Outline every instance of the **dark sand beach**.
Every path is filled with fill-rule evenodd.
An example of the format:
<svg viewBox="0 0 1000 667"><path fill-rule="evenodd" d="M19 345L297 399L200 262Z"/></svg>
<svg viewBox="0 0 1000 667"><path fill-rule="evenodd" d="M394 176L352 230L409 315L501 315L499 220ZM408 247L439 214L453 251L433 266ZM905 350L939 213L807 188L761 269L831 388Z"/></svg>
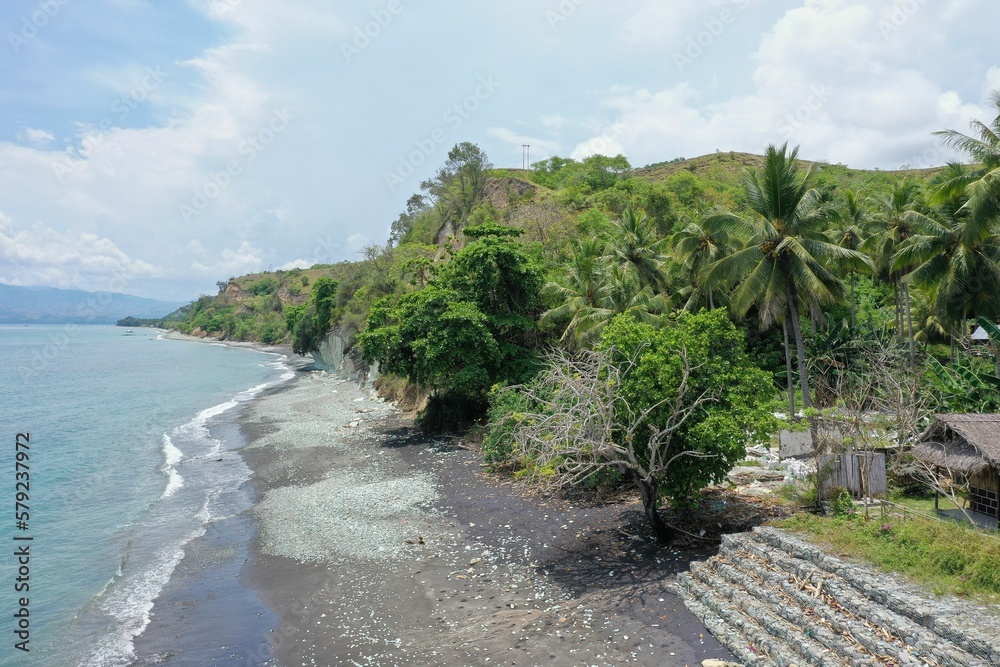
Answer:
<svg viewBox="0 0 1000 667"><path fill-rule="evenodd" d="M517 485L485 476L479 455L451 439L426 437L413 429L411 418L372 396L370 390L321 372L300 371L294 380L249 402L241 416L242 455L252 470L253 509L214 525L189 547L179 571L156 603L152 623L136 643L139 664L188 665L700 665L705 658L734 660L666 587L675 573L711 553L710 546L658 550L646 539L639 509L633 502L596 506L527 495Z"/></svg>

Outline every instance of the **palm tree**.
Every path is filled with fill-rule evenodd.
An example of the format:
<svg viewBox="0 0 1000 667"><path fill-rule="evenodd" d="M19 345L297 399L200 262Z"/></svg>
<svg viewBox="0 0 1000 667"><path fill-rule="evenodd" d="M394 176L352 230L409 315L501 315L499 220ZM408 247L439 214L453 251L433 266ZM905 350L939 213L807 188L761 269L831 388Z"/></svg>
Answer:
<svg viewBox="0 0 1000 667"><path fill-rule="evenodd" d="M968 155L976 167L937 184L936 195L940 196L939 202L955 198L961 192L966 198L963 206L971 212L974 226L991 225L1000 217L1000 90L992 92L991 101L998 114L989 125L975 119L969 121L973 132L969 135L953 130L946 130L934 133L944 137L945 144L960 149Z"/></svg>
<svg viewBox="0 0 1000 667"><path fill-rule="evenodd" d="M948 184L965 180L970 169L962 165L951 164L930 183L931 190L938 193L934 205L925 212L908 211L905 218L915 232L895 255L892 265L898 270L910 268L902 281L904 285L911 282L933 295L935 309L941 318L955 330L961 328L971 315L994 317L1000 313L1000 238L994 225L988 224L979 214L979 210L968 206L968 190L950 189Z"/></svg>
<svg viewBox="0 0 1000 667"><path fill-rule="evenodd" d="M603 243L596 239L588 239L578 243L572 262L562 283L550 282L543 289L543 297L558 305L542 314L541 325L554 325L568 320L560 340L568 343L571 348L577 349L591 346L597 342L606 324L617 314L627 313L643 322L655 324L663 314L669 312L671 303L665 295L656 293L648 286L643 286L638 273L630 265L613 262L614 256L608 255Z"/></svg>
<svg viewBox="0 0 1000 667"><path fill-rule="evenodd" d="M825 237L823 231L830 214L817 191L809 186L810 171L800 176L795 164L798 148L789 152L786 143L780 147L767 146L762 171L749 170L744 175L745 201L752 215L748 218L717 208L705 221L710 227L721 229L745 240L745 247L709 265L705 275L705 284L709 289L738 283L731 296L731 309L741 317L753 306L757 306L762 328L777 322L790 324L795 341L804 408L812 405L808 375L808 364L800 324L800 305L804 300L821 304L842 299L845 287L829 267L835 263L857 269L871 266L870 260L858 251L839 247ZM786 361L790 362L790 351L786 342Z"/></svg>
<svg viewBox="0 0 1000 667"><path fill-rule="evenodd" d="M706 268L731 252L732 248L729 234L723 229L711 229L705 223L703 217L690 222L682 229L672 236L670 242L680 270L684 275L686 283L691 286L687 289L688 297L683 309L694 310L706 297L709 309L715 309L715 298L713 290L704 288L703 275Z"/></svg>
<svg viewBox="0 0 1000 667"><path fill-rule="evenodd" d="M608 241L610 253L622 266L628 267L637 275L641 287L648 287L655 292L663 291L667 288L666 267L668 257L664 250L664 240L656 238L655 224L645 215L629 206L623 212L619 218L615 220Z"/></svg>
<svg viewBox="0 0 1000 667"><path fill-rule="evenodd" d="M606 281L607 271L604 242L596 238L590 238L578 242L563 282L550 282L543 287L542 295L548 302L560 304L542 314L541 324L545 326L567 321L560 340L575 348L585 343L595 322L594 314L606 299L607 286Z"/></svg>
<svg viewBox="0 0 1000 667"><path fill-rule="evenodd" d="M836 225L830 232L831 241L843 248L851 250L860 251L865 239L864 230L868 216L868 212L854 191L846 189L844 207L833 211L833 219ZM850 269L850 325L852 329L856 327L856 301L855 294L856 270Z"/></svg>
<svg viewBox="0 0 1000 667"><path fill-rule="evenodd" d="M899 251L915 232L912 219L908 214L919 207L921 195L919 184L907 178L903 178L892 185L888 192L871 200L876 212L863 230L869 235L862 247L873 259L877 277L893 285L896 316L896 329L902 341L905 330L909 344L911 368L915 366L914 336L908 285L900 279L911 267L896 264L895 259Z"/></svg>

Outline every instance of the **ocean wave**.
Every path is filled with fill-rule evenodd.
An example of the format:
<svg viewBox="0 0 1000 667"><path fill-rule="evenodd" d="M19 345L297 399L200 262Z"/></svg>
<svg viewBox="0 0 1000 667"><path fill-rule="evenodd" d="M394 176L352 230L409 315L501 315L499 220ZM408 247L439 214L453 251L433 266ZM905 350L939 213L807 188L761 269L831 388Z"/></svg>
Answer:
<svg viewBox="0 0 1000 667"><path fill-rule="evenodd" d="M105 636L83 661L83 665L97 667L122 666L131 665L135 657L134 639L141 634L150 623L154 600L160 595L184 555L184 546L206 532L207 499L197 517L203 521L198 527L158 550L146 566L134 572L126 572L110 589L100 602L99 607L102 612L115 620L116 631Z"/></svg>
<svg viewBox="0 0 1000 667"><path fill-rule="evenodd" d="M167 486L161 498L166 498L171 496L178 490L183 487L184 480L175 467L183 458L183 452L174 445L169 435L165 433L163 435L163 451L165 462L160 470L169 476Z"/></svg>

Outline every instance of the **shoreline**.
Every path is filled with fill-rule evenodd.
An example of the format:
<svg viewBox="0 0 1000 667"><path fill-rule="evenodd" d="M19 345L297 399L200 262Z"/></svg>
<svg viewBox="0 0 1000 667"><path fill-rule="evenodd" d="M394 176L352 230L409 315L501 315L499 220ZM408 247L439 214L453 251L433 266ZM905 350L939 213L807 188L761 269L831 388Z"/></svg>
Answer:
<svg viewBox="0 0 1000 667"><path fill-rule="evenodd" d="M480 456L449 438L431 438L414 430L411 418L370 395L370 390L321 371L310 371L304 359L295 367L296 377L249 400L230 423L238 425L240 445L236 450L251 469L252 509L217 524L187 547L183 561L154 605L152 623L136 641L137 665L223 664L256 665L346 664L548 665L607 664L696 665L708 659L735 660L666 587L675 574L708 554L697 550L658 550L624 532L639 533L643 515L635 503L583 507L562 499L528 497L516 486L484 476Z"/></svg>
<svg viewBox="0 0 1000 667"><path fill-rule="evenodd" d="M705 659L734 660L665 585L692 560L706 557L703 551L659 550L622 533L620 526L643 521L638 503L583 507L564 500L526 497L518 487L483 476L480 457L449 439L428 437L414 430L411 419L375 400L356 384L317 373L305 373L283 390L258 400L242 417L244 431L253 442L243 451L260 498L252 513L259 527L243 577L280 620L268 637L276 664L510 664L570 665L585 664L699 664Z"/></svg>
<svg viewBox="0 0 1000 667"><path fill-rule="evenodd" d="M260 650L267 645L266 634L278 620L259 599L256 591L243 585L240 579L241 572L250 555L250 545L258 528L247 510L235 515L213 521L206 525L204 534L191 540L183 547L183 555L168 581L153 602L147 626L132 640L134 656L129 665L135 667L158 665L248 664L239 657ZM276 386L267 388L252 399L207 423L210 433L223 444L223 452L235 453L246 462L240 452L248 442L240 429L240 417L253 402L273 391L279 391L295 381L294 377ZM272 355L283 355L287 366L295 375L311 365L311 360L298 358L288 345L266 346L262 344L194 337L163 329L152 329L168 340L197 342L249 349ZM259 499L248 479L237 491L250 494L250 507Z"/></svg>

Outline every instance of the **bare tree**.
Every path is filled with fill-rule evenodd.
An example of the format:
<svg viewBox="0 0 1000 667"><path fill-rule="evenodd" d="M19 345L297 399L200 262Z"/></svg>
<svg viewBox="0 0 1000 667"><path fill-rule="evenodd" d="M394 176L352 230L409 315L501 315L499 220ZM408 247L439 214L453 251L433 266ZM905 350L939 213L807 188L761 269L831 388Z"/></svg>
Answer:
<svg viewBox="0 0 1000 667"><path fill-rule="evenodd" d="M520 455L530 463L529 470L535 480L557 487L576 484L603 470L616 470L639 490L647 519L659 540L669 543L676 537L676 531L664 522L657 512L660 486L670 466L682 457L713 458L717 455L690 450L676 451L674 437L687 420L705 404L716 399L706 391L694 396L689 380L697 366L690 365L685 348L681 349L682 371L677 392L643 410L635 410L617 391L624 377L636 366L638 354L622 365L611 363L612 355L589 350L573 355L561 349L549 352L546 369L533 384L515 388L527 397L528 413L514 415L518 424L511 436ZM664 404L671 407L664 423L650 425L647 418Z"/></svg>
<svg viewBox="0 0 1000 667"><path fill-rule="evenodd" d="M873 338L859 343L851 372L843 374L837 390L841 407L832 411L829 418L840 428L851 450L863 453L858 459L861 477L861 487L866 519L872 494L869 486L875 449L894 447L898 450L915 443L930 414L930 398L921 388L920 377L909 368L907 349L895 341Z"/></svg>
<svg viewBox="0 0 1000 667"><path fill-rule="evenodd" d="M961 511L970 524L976 525L970 513L965 508L965 495L969 490L968 480L963 474L946 467L937 466L915 457L911 457L900 463L899 471L935 490L936 494L942 495L950 500L953 505ZM923 444L939 449L943 456L945 450L944 444L931 442ZM936 500L935 509L938 509Z"/></svg>

